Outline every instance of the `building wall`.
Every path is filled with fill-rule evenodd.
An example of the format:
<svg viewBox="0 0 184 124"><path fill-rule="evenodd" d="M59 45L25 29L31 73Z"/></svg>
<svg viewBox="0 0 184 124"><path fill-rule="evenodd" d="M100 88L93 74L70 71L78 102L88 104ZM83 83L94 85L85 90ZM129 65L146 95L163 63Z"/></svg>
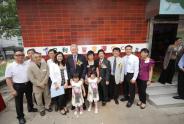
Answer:
<svg viewBox="0 0 184 124"><path fill-rule="evenodd" d="M82 45L107 44L114 44L145 43L147 34L147 22L145 16L146 0L17 0L18 12L22 33L24 45L26 47L31 47L58 46L69 45L75 43Z"/></svg>

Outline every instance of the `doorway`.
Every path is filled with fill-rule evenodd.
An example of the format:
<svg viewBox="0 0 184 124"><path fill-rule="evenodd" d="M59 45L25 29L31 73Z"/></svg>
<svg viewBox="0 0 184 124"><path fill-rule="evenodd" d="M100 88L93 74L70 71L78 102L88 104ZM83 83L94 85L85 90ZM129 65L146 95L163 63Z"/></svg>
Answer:
<svg viewBox="0 0 184 124"><path fill-rule="evenodd" d="M152 57L155 61L163 63L164 57L167 49L169 45L174 43L174 39L176 38L177 34L177 32L178 24L171 24L167 23L161 24L157 23L159 24L154 24L153 29L152 47L151 51L152 55L151 53L151 59Z"/></svg>

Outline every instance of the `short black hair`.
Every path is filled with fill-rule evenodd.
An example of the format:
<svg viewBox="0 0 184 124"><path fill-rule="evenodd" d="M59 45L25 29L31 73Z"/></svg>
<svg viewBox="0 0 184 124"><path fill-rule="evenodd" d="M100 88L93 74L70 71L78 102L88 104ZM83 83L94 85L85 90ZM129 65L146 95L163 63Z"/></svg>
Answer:
<svg viewBox="0 0 184 124"><path fill-rule="evenodd" d="M124 47L126 48L125 49L128 47L130 47L132 50L133 46L129 45L128 45Z"/></svg>
<svg viewBox="0 0 184 124"><path fill-rule="evenodd" d="M103 49L99 49L101 50L98 50L98 56L100 52L103 52L105 55L105 51Z"/></svg>
<svg viewBox="0 0 184 124"><path fill-rule="evenodd" d="M87 56L91 55L95 56L95 53L91 50L87 52Z"/></svg>
<svg viewBox="0 0 184 124"><path fill-rule="evenodd" d="M79 78L79 74L78 73L74 73L72 77L75 78Z"/></svg>
<svg viewBox="0 0 184 124"><path fill-rule="evenodd" d="M39 52L34 52L34 54L40 54L41 56L41 53Z"/></svg>
<svg viewBox="0 0 184 124"><path fill-rule="evenodd" d="M141 48L141 52L144 52L148 54L149 56L149 50L147 48L143 48L142 50Z"/></svg>
<svg viewBox="0 0 184 124"><path fill-rule="evenodd" d="M181 37L177 37L173 40L176 41L180 40L178 39L183 39Z"/></svg>
<svg viewBox="0 0 184 124"><path fill-rule="evenodd" d="M35 53L36 51L33 47L32 49L28 49L27 52L27 53L31 51Z"/></svg>
<svg viewBox="0 0 184 124"><path fill-rule="evenodd" d="M15 49L14 51L14 55L16 52L23 52L24 54L24 50L22 49Z"/></svg>
<svg viewBox="0 0 184 124"><path fill-rule="evenodd" d="M114 46L113 51L117 51L121 52L120 48L116 47L115 48Z"/></svg>
<svg viewBox="0 0 184 124"><path fill-rule="evenodd" d="M93 73L96 77L97 75L97 74L96 70L90 69L88 72L88 77L90 77Z"/></svg>
<svg viewBox="0 0 184 124"><path fill-rule="evenodd" d="M56 49L49 49L48 53L53 52L54 52L55 55L57 53Z"/></svg>

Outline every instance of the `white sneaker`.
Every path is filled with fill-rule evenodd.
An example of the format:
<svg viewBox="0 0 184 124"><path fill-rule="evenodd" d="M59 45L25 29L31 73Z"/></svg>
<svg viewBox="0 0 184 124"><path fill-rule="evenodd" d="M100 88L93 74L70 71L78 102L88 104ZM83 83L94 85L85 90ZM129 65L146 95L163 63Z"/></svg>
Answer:
<svg viewBox="0 0 184 124"><path fill-rule="evenodd" d="M95 109L95 112L93 113L97 114L98 113L98 109Z"/></svg>
<svg viewBox="0 0 184 124"><path fill-rule="evenodd" d="M83 112L81 109L80 114L80 115L84 113Z"/></svg>
<svg viewBox="0 0 184 124"><path fill-rule="evenodd" d="M77 111L76 112L75 110L74 115L77 115Z"/></svg>
<svg viewBox="0 0 184 124"><path fill-rule="evenodd" d="M88 109L89 113L91 111L91 107L89 107Z"/></svg>

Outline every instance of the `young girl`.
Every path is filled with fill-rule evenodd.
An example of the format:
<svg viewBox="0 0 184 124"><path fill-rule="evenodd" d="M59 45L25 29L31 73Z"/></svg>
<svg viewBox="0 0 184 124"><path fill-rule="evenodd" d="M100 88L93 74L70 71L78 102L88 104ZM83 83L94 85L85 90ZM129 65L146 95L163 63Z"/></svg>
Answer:
<svg viewBox="0 0 184 124"><path fill-rule="evenodd" d="M88 97L87 98L89 102L89 106L88 111L91 111L92 103L94 100L95 106L95 113L98 113L98 108L97 103L99 99L98 86L98 78L96 77L96 73L97 72L94 71L90 72L90 73L87 79L88 87Z"/></svg>
<svg viewBox="0 0 184 124"><path fill-rule="evenodd" d="M72 88L72 105L75 106L75 110L74 114L77 115L78 110L81 115L83 113L83 109L82 106L84 102L84 100L83 95L86 96L84 95L86 95L85 90L83 85L83 81L81 80L79 80L79 76L78 74L74 74L73 77L74 78L70 80L71 86L68 86ZM82 91L83 93L82 95Z"/></svg>

